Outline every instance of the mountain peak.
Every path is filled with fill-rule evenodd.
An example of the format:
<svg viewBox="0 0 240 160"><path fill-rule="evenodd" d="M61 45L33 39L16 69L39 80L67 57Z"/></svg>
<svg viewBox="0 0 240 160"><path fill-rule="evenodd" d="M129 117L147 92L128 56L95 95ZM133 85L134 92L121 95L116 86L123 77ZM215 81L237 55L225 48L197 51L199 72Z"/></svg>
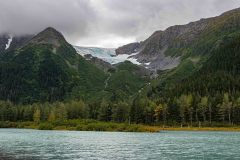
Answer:
<svg viewBox="0 0 240 160"><path fill-rule="evenodd" d="M55 47L59 47L61 44L62 43L66 43L66 41L64 37L60 32L53 28L51 27L49 27L45 29L32 38L33 39L29 42L32 44L49 44L55 46Z"/></svg>
<svg viewBox="0 0 240 160"><path fill-rule="evenodd" d="M58 32L55 28L51 27L48 27L42 31L51 31Z"/></svg>

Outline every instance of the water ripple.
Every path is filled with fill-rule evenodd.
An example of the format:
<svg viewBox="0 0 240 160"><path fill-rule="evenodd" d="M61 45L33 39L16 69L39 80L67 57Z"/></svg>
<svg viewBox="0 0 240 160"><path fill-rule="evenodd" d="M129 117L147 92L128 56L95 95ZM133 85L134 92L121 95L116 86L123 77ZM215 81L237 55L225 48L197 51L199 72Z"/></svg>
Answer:
<svg viewBox="0 0 240 160"><path fill-rule="evenodd" d="M195 159L232 159L230 160L240 159L239 145L240 143L240 133L236 132L174 132L166 131L159 133L129 133L107 132L78 132L74 131L70 132L60 131L44 131L20 129L0 129L0 159L35 160L43 160L47 159L54 160L56 159L61 160L83 159L94 160L122 160L126 159L137 160L162 159L174 159L172 160L184 159L188 160Z"/></svg>

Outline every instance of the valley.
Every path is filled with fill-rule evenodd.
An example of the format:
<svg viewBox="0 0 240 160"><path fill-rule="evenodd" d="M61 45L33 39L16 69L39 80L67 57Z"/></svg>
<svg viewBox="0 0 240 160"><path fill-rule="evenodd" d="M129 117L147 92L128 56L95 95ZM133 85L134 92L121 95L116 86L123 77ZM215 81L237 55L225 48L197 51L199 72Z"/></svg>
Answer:
<svg viewBox="0 0 240 160"><path fill-rule="evenodd" d="M74 46L68 43L61 32L51 27L47 28L35 35L12 36L6 34L0 35L0 120L15 122L21 121L54 122L60 120L85 119L92 119L105 122L140 124L174 127L238 127L240 123L240 93L239 78L240 24L240 8L226 12L216 17L203 19L183 25L172 26L163 31L157 31L144 41L131 43L118 48L103 48Z"/></svg>
<svg viewBox="0 0 240 160"><path fill-rule="evenodd" d="M199 160L239 160L240 125L240 0L130 0L126 1L118 0L1 0L0 7L0 160Z"/></svg>

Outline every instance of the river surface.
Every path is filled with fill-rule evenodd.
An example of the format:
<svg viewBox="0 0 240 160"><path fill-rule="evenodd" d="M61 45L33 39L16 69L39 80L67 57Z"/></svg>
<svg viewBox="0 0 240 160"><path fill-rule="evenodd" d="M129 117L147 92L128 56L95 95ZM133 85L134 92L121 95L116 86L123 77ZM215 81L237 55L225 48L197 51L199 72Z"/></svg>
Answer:
<svg viewBox="0 0 240 160"><path fill-rule="evenodd" d="M135 160L168 159L179 160L198 159L209 160L230 159L228 160L240 159L240 132L195 132L173 131L165 131L158 133L137 133L115 132L89 132L67 131L46 131L22 129L0 129L0 159L13 159L39 160L43 159L60 160L72 160L76 159L97 160L126 160L131 159Z"/></svg>

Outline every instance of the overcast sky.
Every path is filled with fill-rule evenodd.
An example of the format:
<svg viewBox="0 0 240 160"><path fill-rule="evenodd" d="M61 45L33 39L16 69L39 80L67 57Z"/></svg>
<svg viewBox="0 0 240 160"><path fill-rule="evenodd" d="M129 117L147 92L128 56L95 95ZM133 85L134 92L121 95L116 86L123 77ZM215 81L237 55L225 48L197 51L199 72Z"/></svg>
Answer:
<svg viewBox="0 0 240 160"><path fill-rule="evenodd" d="M34 34L49 26L51 26L62 32L66 38L71 44L83 46L117 47L131 42L144 40L157 30L163 30L170 26L178 24L182 24L208 17L216 16L228 10L240 7L240 0L0 0L0 32L9 32L15 34Z"/></svg>

